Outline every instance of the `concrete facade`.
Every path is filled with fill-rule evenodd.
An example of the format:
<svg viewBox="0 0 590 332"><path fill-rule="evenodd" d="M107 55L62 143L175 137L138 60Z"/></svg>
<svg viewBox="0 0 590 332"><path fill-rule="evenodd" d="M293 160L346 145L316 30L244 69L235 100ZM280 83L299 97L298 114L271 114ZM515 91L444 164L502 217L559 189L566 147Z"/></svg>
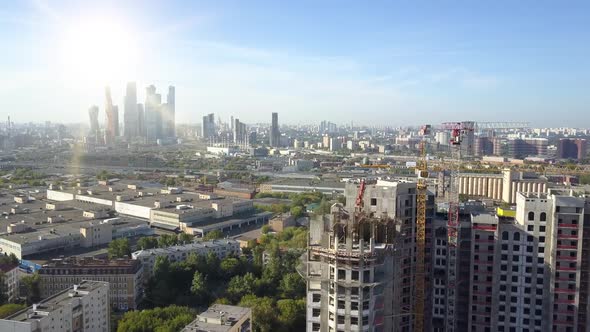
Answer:
<svg viewBox="0 0 590 332"><path fill-rule="evenodd" d="M143 295L142 283L143 273L143 267L139 261L128 259L107 260L74 258L70 258L65 260L54 260L44 265L39 271L41 297L47 297L59 292L85 280L90 280L106 282L110 283L110 304L113 309L123 311L136 309Z"/></svg>
<svg viewBox="0 0 590 332"><path fill-rule="evenodd" d="M52 332L73 331L96 332L110 332L109 284L105 282L91 281L83 281L79 284L75 285L55 294L28 308L0 320L0 331L7 332Z"/></svg>

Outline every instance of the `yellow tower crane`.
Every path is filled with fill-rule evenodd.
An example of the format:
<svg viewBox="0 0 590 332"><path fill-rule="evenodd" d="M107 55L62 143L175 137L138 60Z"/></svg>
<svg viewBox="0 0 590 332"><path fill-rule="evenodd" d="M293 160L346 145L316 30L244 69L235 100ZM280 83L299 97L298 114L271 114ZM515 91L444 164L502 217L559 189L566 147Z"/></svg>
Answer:
<svg viewBox="0 0 590 332"><path fill-rule="evenodd" d="M420 142L420 155L416 165L416 171L418 179L417 184L417 215L416 222L417 226L416 235L416 259L415 282L414 331L424 331L424 325L425 273L426 219L427 185L426 180L428 177L428 169L427 164L425 142L426 136L430 134L431 125L423 125L420 131L422 138Z"/></svg>

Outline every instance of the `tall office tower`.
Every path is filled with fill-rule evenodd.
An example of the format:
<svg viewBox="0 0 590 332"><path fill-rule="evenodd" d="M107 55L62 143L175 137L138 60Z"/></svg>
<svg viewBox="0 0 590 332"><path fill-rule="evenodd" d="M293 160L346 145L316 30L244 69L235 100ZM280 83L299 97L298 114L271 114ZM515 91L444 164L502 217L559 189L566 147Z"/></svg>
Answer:
<svg viewBox="0 0 590 332"><path fill-rule="evenodd" d="M137 103L137 116L138 114L137 123L137 127L138 131L137 136L140 137L145 137L146 135L145 122L145 116L143 104L139 103L138 105Z"/></svg>
<svg viewBox="0 0 590 332"><path fill-rule="evenodd" d="M245 124L239 121L239 119L234 119L233 128L233 142L236 144L245 144L248 140L247 129Z"/></svg>
<svg viewBox="0 0 590 332"><path fill-rule="evenodd" d="M162 133L163 137L175 137L175 89L173 86L169 86L166 104L162 105Z"/></svg>
<svg viewBox="0 0 590 332"><path fill-rule="evenodd" d="M563 138L559 140L557 152L557 157L561 159L574 159L581 160L585 158L587 153L587 139L571 139Z"/></svg>
<svg viewBox="0 0 590 332"><path fill-rule="evenodd" d="M128 139L132 139L138 136L138 121L137 98L137 93L136 86L135 82L128 82L126 89L126 94L124 98L124 136Z"/></svg>
<svg viewBox="0 0 590 332"><path fill-rule="evenodd" d="M99 110L98 106L94 105L93 105L88 110L90 122L90 135L97 137L100 129L99 130L99 125L98 118Z"/></svg>
<svg viewBox="0 0 590 332"><path fill-rule="evenodd" d="M113 142L115 137L119 136L119 128L118 107L113 105L111 95L110 88L106 86L105 91L105 113L106 117L105 140L107 142Z"/></svg>
<svg viewBox="0 0 590 332"><path fill-rule="evenodd" d="M362 199L364 216L355 213L359 186L349 182L345 189L346 209L339 204L334 205L330 214L313 219L310 224L309 244L303 273L307 281L307 331L413 331L414 288L415 272L413 265L414 259L416 208L416 184L378 180L375 184L367 185ZM433 199L430 195L427 205L429 209L427 224L431 226ZM430 226L427 228L427 249L432 245ZM431 272L428 254L426 275L428 286ZM430 328L430 314L425 314L425 327ZM429 313L431 306L427 303L425 307Z"/></svg>
<svg viewBox="0 0 590 332"><path fill-rule="evenodd" d="M231 131L234 132L234 117L232 116L230 116L230 121Z"/></svg>
<svg viewBox="0 0 590 332"><path fill-rule="evenodd" d="M151 85L146 88L146 100L144 106L145 125L146 131L146 136L147 140L152 142L160 138L161 138L162 126L162 114L161 95L156 93L156 86Z"/></svg>
<svg viewBox="0 0 590 332"><path fill-rule="evenodd" d="M272 120L270 134L270 142L269 142L271 147L279 147L280 145L280 133L278 121L278 113L274 112L272 114Z"/></svg>
<svg viewBox="0 0 590 332"><path fill-rule="evenodd" d="M588 331L588 291L590 258L588 244L590 233L584 231L590 230L590 212L585 209L590 206L590 199L572 196L574 192L550 189L548 193L518 193L515 218L498 217L492 214L477 214L472 216L470 285L469 308L469 331Z"/></svg>
<svg viewBox="0 0 590 332"><path fill-rule="evenodd" d="M110 317L111 309L109 305L110 292L108 282L91 281L82 281L82 282L40 301L25 309L16 312L0 320L0 331L9 332L48 332L71 331L98 332L110 332Z"/></svg>
<svg viewBox="0 0 590 332"><path fill-rule="evenodd" d="M216 133L215 120L214 112L209 114L203 117L202 128L202 134L203 138L207 139L215 137Z"/></svg>

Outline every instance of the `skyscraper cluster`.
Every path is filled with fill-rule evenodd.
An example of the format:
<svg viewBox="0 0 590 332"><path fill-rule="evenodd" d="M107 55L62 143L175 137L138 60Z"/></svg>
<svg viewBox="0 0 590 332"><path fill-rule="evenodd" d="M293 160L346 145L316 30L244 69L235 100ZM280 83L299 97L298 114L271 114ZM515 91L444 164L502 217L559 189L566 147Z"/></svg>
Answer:
<svg viewBox="0 0 590 332"><path fill-rule="evenodd" d="M146 95L145 106L138 102L136 82L129 82L126 87L126 93L124 97L123 135L127 141L140 140L144 140L148 142L155 142L155 140L175 137L175 88L169 85L166 102L162 103L160 94L156 93L156 87L151 85L146 88ZM104 135L105 143L113 143L117 137L121 136L119 118L119 113L118 106L113 105L110 88L106 86L105 91L105 114L106 118ZM101 135L98 120L98 106L93 106L89 109L90 125L90 134L98 138Z"/></svg>

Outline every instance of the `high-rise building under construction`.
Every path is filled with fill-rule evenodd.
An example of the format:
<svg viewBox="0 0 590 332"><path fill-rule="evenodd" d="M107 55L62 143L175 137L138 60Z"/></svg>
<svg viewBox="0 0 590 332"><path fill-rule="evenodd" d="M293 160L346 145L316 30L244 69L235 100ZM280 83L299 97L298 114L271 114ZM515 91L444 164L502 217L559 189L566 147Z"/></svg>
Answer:
<svg viewBox="0 0 590 332"><path fill-rule="evenodd" d="M347 207L337 204L333 205L330 214L314 218L310 224L309 245L302 273L307 279L307 331L413 331L414 322L413 318L415 283L415 251L416 197L417 191L415 183L378 180L374 184L348 183L345 190ZM430 229L433 201L428 199L426 248L432 245ZM424 315L425 328L430 328L430 315ZM428 263L425 275L427 286L431 271ZM427 303L425 307L429 312L431 308ZM427 254L426 263L430 260Z"/></svg>

